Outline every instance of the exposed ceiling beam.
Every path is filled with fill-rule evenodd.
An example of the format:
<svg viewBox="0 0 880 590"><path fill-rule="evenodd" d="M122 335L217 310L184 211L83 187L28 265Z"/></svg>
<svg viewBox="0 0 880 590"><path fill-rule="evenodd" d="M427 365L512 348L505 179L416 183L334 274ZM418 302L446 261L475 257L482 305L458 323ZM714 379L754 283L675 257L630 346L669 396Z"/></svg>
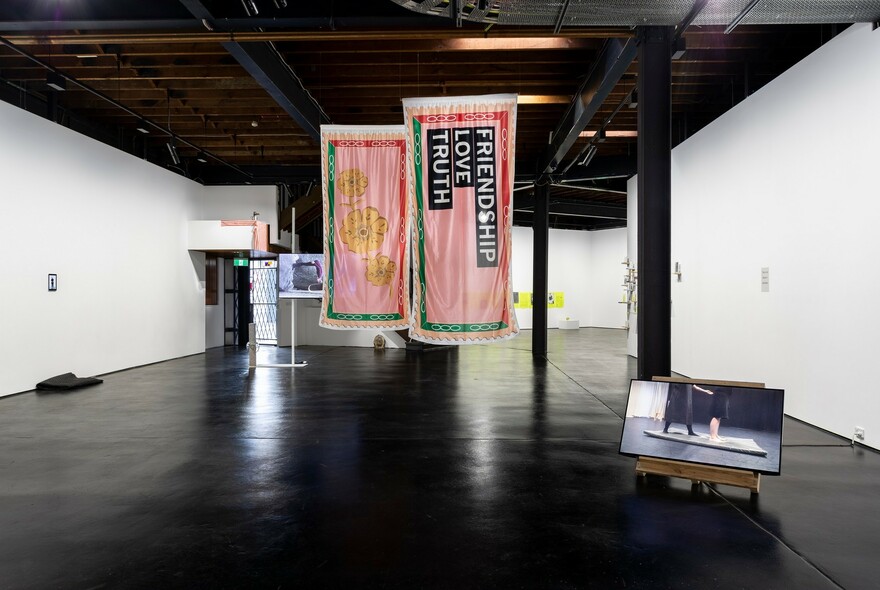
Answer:
<svg viewBox="0 0 880 590"><path fill-rule="evenodd" d="M318 103L305 88L299 78L271 43L267 42L239 42L231 39L222 45L239 63L273 98L293 119L297 124L317 142L320 138L320 125L331 121ZM215 22L210 12L200 0L181 0L181 2L195 17L212 26Z"/></svg>
<svg viewBox="0 0 880 590"><path fill-rule="evenodd" d="M626 220L626 207L603 205L587 202L578 202L574 201L562 202L551 200L550 207L550 212L554 214L583 217L619 220ZM515 195L514 200L514 211L521 213L533 213L534 199L532 195L525 196Z"/></svg>
<svg viewBox="0 0 880 590"><path fill-rule="evenodd" d="M724 34L730 34L752 11L760 2L762 0L752 0L729 24L724 30Z"/></svg>
<svg viewBox="0 0 880 590"><path fill-rule="evenodd" d="M211 152L203 151L200 146L194 144L153 120L145 117L118 101L75 78L57 69L47 62L35 57L2 37L0 37L0 45L4 46L55 75L67 81L101 100L130 115L138 120L147 127L155 129L168 136L172 142L176 141L188 147L192 148L231 169L238 175L239 179L250 176L244 170Z"/></svg>
<svg viewBox="0 0 880 590"><path fill-rule="evenodd" d="M240 167L250 175L252 184L278 184L293 183L305 181L313 181L318 182L320 178L320 166L302 166L268 165L259 166L249 165L243 165ZM241 179L223 168L219 167L206 167L200 172L200 177L204 184L210 185L215 184L241 184Z"/></svg>
<svg viewBox="0 0 880 590"><path fill-rule="evenodd" d="M199 26L199 22L192 19L152 19L138 20L55 20L49 21L43 20L21 21L0 21L0 31L11 32L43 31L106 30L112 30L116 31L129 30L178 30L193 29Z"/></svg>
<svg viewBox="0 0 880 590"><path fill-rule="evenodd" d="M265 29L312 29L338 27L369 27L373 28L396 27L437 27L437 20L432 17L413 15L414 16L396 17L346 16L301 18L224 18L212 20L213 30L226 32L243 31L252 31L256 28ZM113 20L109 19L93 20L46 20L0 21L0 31L73 31L77 30L100 31L148 30L161 31L195 29L203 27L199 19L147 19Z"/></svg>
<svg viewBox="0 0 880 590"><path fill-rule="evenodd" d="M297 123L306 132L317 142L320 138L320 124L331 123L329 118L318 103L308 92L292 70L284 61L272 45L267 43L244 43L231 42L222 44L227 50Z"/></svg>
<svg viewBox="0 0 880 590"><path fill-rule="evenodd" d="M539 162L538 171L547 174L552 173L572 147L584 129L612 91L635 58L637 53L636 43L634 39L623 41L619 39L608 39L594 66L574 97L568 109L551 136L543 161Z"/></svg>
<svg viewBox="0 0 880 590"><path fill-rule="evenodd" d="M76 45L99 44L160 44L221 43L225 41L253 42L262 41L282 42L291 41L319 41L329 43L343 41L414 41L456 39L547 38L578 39L634 38L632 29L612 28L571 29L562 32L555 38L550 30L512 28L506 29L493 29L489 34L482 29L409 29L405 28L394 30L298 30L230 32L156 32L150 33L136 32L70 33L46 35L7 35L7 39L18 45Z"/></svg>
<svg viewBox="0 0 880 590"><path fill-rule="evenodd" d="M682 36L687 29L694 21L700 13L705 7L709 0L696 0L692 8L676 28L675 41L677 42Z"/></svg>
<svg viewBox="0 0 880 590"><path fill-rule="evenodd" d="M560 10L554 26L554 34L559 34L563 26L565 17L571 0L565 0Z"/></svg>
<svg viewBox="0 0 880 590"><path fill-rule="evenodd" d="M597 186L581 185L568 182L562 182L558 183L553 183L552 186L574 190L593 192L597 192L609 194L627 195L626 191Z"/></svg>
<svg viewBox="0 0 880 590"><path fill-rule="evenodd" d="M635 156L619 156L596 156L588 168L575 167L562 177L558 179L554 176L554 180L564 183L576 182L587 180L600 180L628 178L636 174L637 163ZM523 163L518 167L515 178L517 182L535 182L536 175L531 170L527 170L527 164Z"/></svg>

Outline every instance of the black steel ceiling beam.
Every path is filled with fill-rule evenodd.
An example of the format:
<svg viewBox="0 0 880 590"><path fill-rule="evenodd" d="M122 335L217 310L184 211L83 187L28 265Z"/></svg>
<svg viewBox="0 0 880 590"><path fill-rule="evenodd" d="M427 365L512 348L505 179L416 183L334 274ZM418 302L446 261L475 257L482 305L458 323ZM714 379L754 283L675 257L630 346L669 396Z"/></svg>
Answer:
<svg viewBox="0 0 880 590"><path fill-rule="evenodd" d="M177 30L192 29L200 26L198 21L191 19L150 19L138 20L58 20L48 21L44 20L26 21L0 21L0 32L58 31L89 30L89 31L104 30Z"/></svg>
<svg viewBox="0 0 880 590"><path fill-rule="evenodd" d="M593 231L620 228L625 228L627 224L626 220L609 220L574 217L549 212L548 216L551 229L567 229L581 231ZM529 212L523 213L515 212L512 219L513 225L519 227L534 227L533 213Z"/></svg>
<svg viewBox="0 0 880 590"><path fill-rule="evenodd" d="M676 28L675 36L673 42L674 47L676 43L681 38L687 28L691 25L707 4L709 0L696 0L692 8Z"/></svg>
<svg viewBox="0 0 880 590"><path fill-rule="evenodd" d="M587 143L583 148L570 162L562 171L563 175L567 173L575 164L579 163L585 167L592 162L592 158L582 160L581 159L588 150L592 148L594 156L596 152L596 146L605 136L605 131L615 117L624 107L630 103L632 95L632 91L624 97L607 117L603 120L595 134Z"/></svg>
<svg viewBox="0 0 880 590"><path fill-rule="evenodd" d="M548 174L554 172L579 137L633 61L637 53L637 45L634 39L624 40L613 38L607 41L588 76L584 81L552 135L545 156L536 169L541 173Z"/></svg>
<svg viewBox="0 0 880 590"><path fill-rule="evenodd" d="M240 43L232 40L221 44L239 63L270 95L313 140L320 142L320 124L331 123L329 118L318 103L305 88L293 70L270 42L250 42ZM220 21L215 20L202 0L179 0L194 16L213 29Z"/></svg>
<svg viewBox="0 0 880 590"><path fill-rule="evenodd" d="M636 174L637 170L637 159L633 156L597 156L592 161L588 169L576 167L570 171L560 179L569 182L580 180L596 180L612 178L627 178Z"/></svg>
<svg viewBox="0 0 880 590"><path fill-rule="evenodd" d="M567 181L557 183L553 183L552 186L577 191L592 192L596 192L608 194L627 195L627 190L619 190L614 188L604 187L593 185L583 185Z"/></svg>
<svg viewBox="0 0 880 590"><path fill-rule="evenodd" d="M330 123L330 119L317 102L304 87L291 68L284 61L272 44L264 42L252 42L248 43L226 42L223 46L273 98L303 130L311 136L316 142L320 142L320 125Z"/></svg>
<svg viewBox="0 0 880 590"><path fill-rule="evenodd" d="M255 185L282 184L291 184L308 181L319 182L321 175L319 166L306 166L256 165L241 165L241 169L250 175L250 182ZM199 172L199 176L204 185L241 184L241 178L221 167L202 167Z"/></svg>
<svg viewBox="0 0 880 590"><path fill-rule="evenodd" d="M384 17L350 16L286 18L223 18L211 19L211 25L214 30L221 32L230 32L251 31L256 28L265 29L326 29L350 27L382 28L391 27L437 27L438 23L435 17L414 15L403 17ZM117 31L135 30L140 31L165 31L203 29L202 17L193 19L62 20L0 21L0 31L7 32L52 31L104 31L108 30Z"/></svg>
<svg viewBox="0 0 880 590"><path fill-rule="evenodd" d="M760 2L762 0L752 0L728 25L724 30L724 34L730 34L752 11Z"/></svg>
<svg viewBox="0 0 880 590"><path fill-rule="evenodd" d="M553 31L554 35L558 35L560 32L564 23L564 20L571 0L565 0L561 8L556 20Z"/></svg>
<svg viewBox="0 0 880 590"><path fill-rule="evenodd" d="M617 155L619 156L596 156L588 168L574 167L564 174L553 174L552 179L557 182L569 182L581 180L598 180L614 178L628 178L636 174L637 168L637 161L635 155L629 156ZM533 183L538 175L527 169L527 164L521 164L516 171L515 177L516 183Z"/></svg>
<svg viewBox="0 0 880 590"><path fill-rule="evenodd" d="M616 220L626 220L626 207L607 205L601 205L588 202L584 203L573 201L559 201L551 198L550 207L550 213L553 214L580 217ZM535 199L532 195L521 197L517 195L514 199L514 211L521 213L530 213L534 210Z"/></svg>

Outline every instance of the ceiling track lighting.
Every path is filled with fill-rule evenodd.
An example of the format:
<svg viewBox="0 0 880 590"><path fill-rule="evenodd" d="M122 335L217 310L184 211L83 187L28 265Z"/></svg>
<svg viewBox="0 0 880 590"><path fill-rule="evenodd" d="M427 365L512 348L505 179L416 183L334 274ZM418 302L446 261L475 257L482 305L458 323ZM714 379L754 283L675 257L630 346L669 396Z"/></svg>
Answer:
<svg viewBox="0 0 880 590"><path fill-rule="evenodd" d="M248 16L256 16L259 14L259 10L254 0L240 0Z"/></svg>
<svg viewBox="0 0 880 590"><path fill-rule="evenodd" d="M166 145L170 155L175 166L181 164L181 160L176 147L174 146L173 142L167 142Z"/></svg>
<svg viewBox="0 0 880 590"><path fill-rule="evenodd" d="M585 154L583 159L579 163L579 165L584 167L588 166L598 151L596 146L591 144L587 150Z"/></svg>
<svg viewBox="0 0 880 590"><path fill-rule="evenodd" d="M675 40L673 48L673 52L671 56L671 60L675 61L680 59L684 56L686 49L686 41L684 37L680 37Z"/></svg>
<svg viewBox="0 0 880 590"><path fill-rule="evenodd" d="M287 7L287 0L273 0L275 5L279 10Z"/></svg>
<svg viewBox="0 0 880 590"><path fill-rule="evenodd" d="M46 85L50 88L56 91L66 91L66 87L67 83L66 79L61 75L57 73L53 72L49 72L47 76Z"/></svg>

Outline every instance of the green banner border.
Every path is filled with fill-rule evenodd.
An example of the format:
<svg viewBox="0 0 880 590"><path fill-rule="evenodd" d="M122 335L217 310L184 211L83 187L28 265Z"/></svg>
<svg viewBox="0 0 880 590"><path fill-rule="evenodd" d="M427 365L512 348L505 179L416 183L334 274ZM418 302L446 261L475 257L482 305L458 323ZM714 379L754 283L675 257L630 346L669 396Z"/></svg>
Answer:
<svg viewBox="0 0 880 590"><path fill-rule="evenodd" d="M336 148L329 139L327 143L328 164L329 168L327 172L328 182L328 225L333 235L328 241L328 247L330 263L327 268L329 284L334 286L333 277L333 264L335 253L335 241L336 237L334 224L335 218L335 185L336 169L335 154ZM368 313L358 314L333 312L333 299L332 291L327 303L327 318L339 321L351 321L378 322L399 321L405 319L400 313Z"/></svg>
<svg viewBox="0 0 880 590"><path fill-rule="evenodd" d="M422 126L417 117L413 117L413 146L414 152L413 156L415 181L416 215L416 230L418 235L419 265L419 279L424 288L420 288L420 296L422 304L418 310L421 329L443 333L479 333L510 329L504 321L477 323L442 323L428 322L427 317L426 293L427 287L425 272L425 259L424 228L418 225L419 220L423 220L424 200L422 179L423 175L423 165L420 151L423 145Z"/></svg>

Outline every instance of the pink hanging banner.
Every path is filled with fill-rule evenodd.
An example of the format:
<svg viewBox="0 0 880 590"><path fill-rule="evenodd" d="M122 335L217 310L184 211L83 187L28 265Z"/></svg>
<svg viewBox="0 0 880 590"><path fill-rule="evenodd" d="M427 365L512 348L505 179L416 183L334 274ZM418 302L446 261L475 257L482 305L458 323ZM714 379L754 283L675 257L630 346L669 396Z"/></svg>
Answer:
<svg viewBox="0 0 880 590"><path fill-rule="evenodd" d="M511 231L516 103L515 94L446 98L416 98L403 100L408 147L408 164L412 172L409 194L413 216L413 317L410 336L419 341L448 344L463 344L493 342L513 337L518 333L511 286Z"/></svg>
<svg viewBox="0 0 880 590"><path fill-rule="evenodd" d="M409 326L408 267L408 221L406 191L407 185L404 126L321 126L325 278L320 326L338 329L400 329Z"/></svg>

